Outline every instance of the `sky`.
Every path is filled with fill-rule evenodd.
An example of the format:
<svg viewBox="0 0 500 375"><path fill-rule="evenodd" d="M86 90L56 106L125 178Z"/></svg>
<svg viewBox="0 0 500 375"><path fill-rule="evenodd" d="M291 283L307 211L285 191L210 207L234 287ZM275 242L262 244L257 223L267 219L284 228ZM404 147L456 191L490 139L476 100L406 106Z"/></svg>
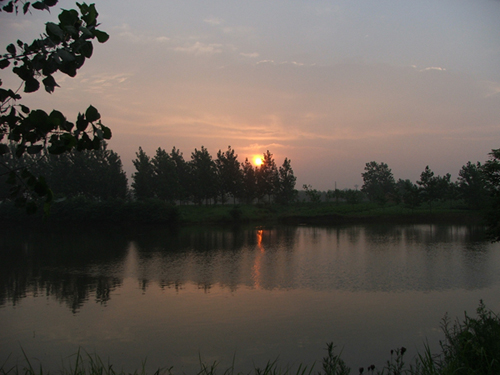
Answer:
<svg viewBox="0 0 500 375"><path fill-rule="evenodd" d="M453 181L467 162L486 161L490 150L500 147L500 2L496 0L246 0L144 0L95 0L102 29L111 36L105 44L95 45L93 55L72 79L61 74L55 77L60 87L51 95L41 91L24 95L22 102L37 108L61 110L72 121L91 104L98 108L103 122L114 132L108 146L120 155L129 180L134 170L132 162L140 145L151 157L159 147L170 151L175 145L189 161L192 152L204 145L213 156L231 146L241 162L270 150L279 166L289 157L300 189L304 183L321 190L361 187L364 165L371 161L388 163L395 177L416 181L427 165L438 175L451 174ZM47 12L16 16L0 12L0 48L18 40L30 41L43 31L45 22L55 20L60 8L68 9L77 7L73 1L60 0L58 6ZM4 87L17 87L19 83L7 69L0 72Z"/></svg>

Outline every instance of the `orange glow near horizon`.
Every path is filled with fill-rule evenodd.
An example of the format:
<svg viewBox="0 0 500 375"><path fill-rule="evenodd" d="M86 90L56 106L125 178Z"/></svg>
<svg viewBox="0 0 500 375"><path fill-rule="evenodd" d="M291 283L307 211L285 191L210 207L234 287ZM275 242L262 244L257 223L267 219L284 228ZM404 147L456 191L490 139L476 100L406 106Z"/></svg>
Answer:
<svg viewBox="0 0 500 375"><path fill-rule="evenodd" d="M259 156L254 156L253 161L255 166L260 166L263 162L262 158Z"/></svg>

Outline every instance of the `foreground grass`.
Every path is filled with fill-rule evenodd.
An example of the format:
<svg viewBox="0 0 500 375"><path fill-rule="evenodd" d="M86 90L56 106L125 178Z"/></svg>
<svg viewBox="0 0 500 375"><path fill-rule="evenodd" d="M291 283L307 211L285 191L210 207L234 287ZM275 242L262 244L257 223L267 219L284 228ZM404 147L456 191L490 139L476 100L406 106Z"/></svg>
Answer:
<svg viewBox="0 0 500 375"><path fill-rule="evenodd" d="M473 318L466 314L462 322L457 320L452 324L447 316L443 317L442 328L445 338L440 342L441 352L433 355L428 347L408 364L405 361L406 348L402 347L391 351L391 355L384 368L378 369L373 365L366 368L361 367L354 371L348 367L341 357L341 353L335 354L335 346L331 343L327 345L327 353L317 371L314 365L299 365L296 369L292 369L287 366L282 369L276 361L270 362L263 368L256 368L248 373L237 372L233 366L220 372L216 363L208 365L200 361L200 369L195 375L232 375L239 374L272 375L336 375L361 374L365 373L375 375L489 375L500 374L500 317L487 309L481 300L477 312L477 317ZM79 351L76 355L74 365L68 368L64 368L57 373L64 375L147 375L144 363L142 369L137 370L132 374L120 370L116 370L112 365L106 364L97 355L83 354ZM4 365L0 368L0 375L43 375L44 371L42 366L34 368L25 353L25 366L17 365L9 368ZM155 371L153 375L171 375L175 373L172 367Z"/></svg>

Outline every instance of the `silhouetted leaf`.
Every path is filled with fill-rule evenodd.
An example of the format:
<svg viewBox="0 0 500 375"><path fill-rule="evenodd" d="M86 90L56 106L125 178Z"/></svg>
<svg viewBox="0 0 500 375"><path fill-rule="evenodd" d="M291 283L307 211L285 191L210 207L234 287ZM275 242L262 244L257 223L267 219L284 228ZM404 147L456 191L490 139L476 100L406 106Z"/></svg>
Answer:
<svg viewBox="0 0 500 375"><path fill-rule="evenodd" d="M12 97L10 98L15 98L15 94L12 90L8 89L10 90L1 89L0 87L0 102L4 102L7 98Z"/></svg>
<svg viewBox="0 0 500 375"><path fill-rule="evenodd" d="M65 49L59 49L57 52L57 53L61 59L65 62L70 62L75 60L75 56L70 52Z"/></svg>
<svg viewBox="0 0 500 375"><path fill-rule="evenodd" d="M10 61L6 59L2 59L4 60L0 60L0 69L3 69L9 66L10 65Z"/></svg>
<svg viewBox="0 0 500 375"><path fill-rule="evenodd" d="M66 122L66 118L60 111L54 110L50 113L49 117L49 121L54 125L54 128L63 128Z"/></svg>
<svg viewBox="0 0 500 375"><path fill-rule="evenodd" d="M80 30L85 38L86 39L93 38L94 36L86 27L82 26L80 26L79 30Z"/></svg>
<svg viewBox="0 0 500 375"><path fill-rule="evenodd" d="M86 119L90 122L93 122L99 120L101 117L97 109L91 105L90 105L86 111L85 115Z"/></svg>
<svg viewBox="0 0 500 375"><path fill-rule="evenodd" d="M40 84L36 79L32 78L31 78L27 80L26 79L25 85L24 92L28 93L37 91L39 89L40 85Z"/></svg>
<svg viewBox="0 0 500 375"><path fill-rule="evenodd" d="M23 14L26 14L28 12L30 4L30 2L26 2L23 6Z"/></svg>
<svg viewBox="0 0 500 375"><path fill-rule="evenodd" d="M102 31L95 29L92 32L99 42L102 43L106 42L109 38L109 35L106 33Z"/></svg>
<svg viewBox="0 0 500 375"><path fill-rule="evenodd" d="M49 7L55 6L58 2L58 0L43 0L44 4L45 4Z"/></svg>
<svg viewBox="0 0 500 375"><path fill-rule="evenodd" d="M112 136L111 129L103 125L102 124L103 138L108 140L111 139Z"/></svg>
<svg viewBox="0 0 500 375"><path fill-rule="evenodd" d="M64 10L60 13L58 17L60 21L62 26L75 26L79 19L78 14L76 10L70 9L72 10Z"/></svg>
<svg viewBox="0 0 500 375"><path fill-rule="evenodd" d="M6 49L10 54L15 55L16 53L16 49L15 45L11 43L12 44L9 44L6 48Z"/></svg>
<svg viewBox="0 0 500 375"><path fill-rule="evenodd" d="M90 58L92 56L93 50L93 46L91 42L89 41L88 41L82 45L80 49L80 51L86 58Z"/></svg>
<svg viewBox="0 0 500 375"><path fill-rule="evenodd" d="M77 119L76 126L79 131L85 131L89 123L85 118L83 114L79 114Z"/></svg>
<svg viewBox="0 0 500 375"><path fill-rule="evenodd" d="M54 39L54 36L58 42L64 39L65 34L63 30L56 24L49 21L46 25L46 31L49 36Z"/></svg>
<svg viewBox="0 0 500 375"><path fill-rule="evenodd" d="M50 9L43 3L44 2L38 1L32 4L33 8L37 9L38 10L46 10Z"/></svg>
<svg viewBox="0 0 500 375"><path fill-rule="evenodd" d="M2 8L5 12L12 13L13 11L13 1L10 1L9 3Z"/></svg>
<svg viewBox="0 0 500 375"><path fill-rule="evenodd" d="M26 114L29 114L30 110L27 106L24 105L20 105L22 112Z"/></svg>
<svg viewBox="0 0 500 375"><path fill-rule="evenodd" d="M49 75L42 81L45 87L45 89L48 93L52 93L57 85L58 88L59 86L51 75Z"/></svg>

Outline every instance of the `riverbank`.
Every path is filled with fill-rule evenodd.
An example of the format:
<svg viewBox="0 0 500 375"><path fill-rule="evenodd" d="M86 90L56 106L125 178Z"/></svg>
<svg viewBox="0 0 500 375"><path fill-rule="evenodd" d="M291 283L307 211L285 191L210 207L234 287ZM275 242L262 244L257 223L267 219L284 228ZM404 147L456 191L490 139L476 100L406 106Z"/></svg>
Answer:
<svg viewBox="0 0 500 375"><path fill-rule="evenodd" d="M21 209L16 207L10 202L0 203L0 220L4 223L38 224L42 222L47 223L96 223L177 225L216 225L239 224L267 225L274 224L305 225L335 225L373 223L420 224L425 223L441 223L482 225L484 213L477 210L468 210L458 203L450 205L449 203L414 209L408 209L401 205L387 205L383 207L376 204L367 202L351 205L344 203L336 204L332 202L310 203L297 203L290 205L264 204L248 205L171 205L161 200L131 201L114 200L100 202L82 198L74 198L53 203L47 217L41 210L33 215L28 215Z"/></svg>

